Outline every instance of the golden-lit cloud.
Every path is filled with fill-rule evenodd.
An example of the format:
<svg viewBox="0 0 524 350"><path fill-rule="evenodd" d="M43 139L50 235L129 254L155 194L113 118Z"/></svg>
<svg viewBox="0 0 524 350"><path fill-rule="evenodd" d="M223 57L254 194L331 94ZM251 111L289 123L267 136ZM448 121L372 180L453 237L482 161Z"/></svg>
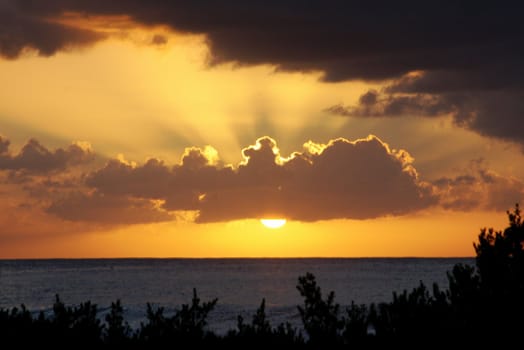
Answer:
<svg viewBox="0 0 524 350"><path fill-rule="evenodd" d="M85 185L100 196L119 197L161 201L160 209L169 211L192 210L198 212L197 222L211 222L277 216L293 220L310 221L344 218L356 218L361 219L392 215L400 215L422 209L436 203L431 186L419 179L411 156L404 150L393 150L374 135L364 139L350 141L343 139L330 140L327 144L306 143L302 151L292 153L288 158L281 155L275 140L263 136L253 145L242 149L243 160L236 166L226 165L216 159L216 152L211 149L189 148L183 155L180 163L171 167L156 159L151 159L142 165L133 165L117 160L110 160L103 168L90 172L85 178ZM65 199L60 207L82 212L82 199L76 195L69 200ZM60 216L61 211L51 210ZM63 217L73 219L71 215Z"/></svg>
<svg viewBox="0 0 524 350"><path fill-rule="evenodd" d="M23 217L23 212L32 212L44 222L60 220L85 223L87 228L107 227L171 221L185 221L203 223L276 217L305 222L339 219L366 219L412 214L427 208L440 206L445 209L456 211L487 210L503 210L524 198L524 184L515 178L505 177L487 168L483 161L471 162L465 173L451 177L442 177L432 181L424 180L415 169L413 157L406 150L396 150L375 136L351 141L341 138L331 140L324 144L307 141L302 150L283 155L274 139L266 136L241 150L242 160L236 165L225 164L218 156L218 151L211 146L186 148L179 163L171 166L153 157L142 164L126 161L121 155L102 164L92 161L95 153L88 144L76 142L66 148L48 149L32 138L16 155L9 152L9 140L2 136L0 143L4 196L13 201L3 214L18 212L14 217Z"/></svg>

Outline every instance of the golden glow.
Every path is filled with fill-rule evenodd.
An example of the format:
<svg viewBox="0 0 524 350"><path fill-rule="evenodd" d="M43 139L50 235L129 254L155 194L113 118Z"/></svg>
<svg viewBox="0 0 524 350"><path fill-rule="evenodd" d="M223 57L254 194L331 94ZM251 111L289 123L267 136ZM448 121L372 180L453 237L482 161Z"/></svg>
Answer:
<svg viewBox="0 0 524 350"><path fill-rule="evenodd" d="M323 110L338 103L353 104L369 89L380 90L382 86L361 82L329 83L319 81L319 74L286 73L269 66L236 67L231 64L208 67L204 61L209 55L205 37L180 35L163 28L137 27L129 34L130 19L126 17L85 17L69 13L61 17L60 22L81 28L93 28L111 37L89 48L64 52L45 58L31 55L15 60L0 60L0 76L11 83L0 86L0 132L12 141L11 151L15 153L29 138L34 137L48 147L61 147L74 140L87 140L103 162L106 156L134 166L153 156L170 164L178 162L186 147L199 146L212 166L219 161L216 148L224 162L238 164L242 159L239 150L260 136L268 135L277 140L283 157L300 148L304 140L312 139L303 146L312 154L321 154L328 140L338 137L354 139L373 133L418 155L416 166L429 180L449 176L448 169L463 169L465 159L487 158L491 166L504 174L521 174L524 170L524 162L515 160L520 151L505 143L490 142L472 131L457 127L451 118L408 118L399 130L398 119L327 117ZM474 256L472 244L477 238L481 226L504 228L507 222L506 214L498 212L458 212L429 209L412 216L389 217L372 220L334 220L307 223L282 219L268 219L256 220L240 220L226 223L194 224L195 212L180 213L174 222L123 226L115 225L103 226L62 221L40 209L19 188L0 188L0 194L11 193L6 200L0 201L0 258L149 257L331 257ZM166 45L151 45L152 38L159 33L169 39ZM284 226L286 234L268 235L267 229ZM206 195L202 192L197 199L204 201ZM419 138L404 135L425 135ZM91 148L86 142L81 148ZM163 207L159 200L154 206Z"/></svg>
<svg viewBox="0 0 524 350"><path fill-rule="evenodd" d="M381 218L374 220L336 220L307 223L296 221L286 222L285 233L268 235L268 229L257 220L239 220L226 223L198 224L185 222L136 225L103 229L92 227L86 233L84 224L65 223L58 227L57 219L47 223L38 217L38 225L46 231L39 234L32 234L37 230L37 226L30 226L30 233L24 233L25 225L12 235L3 239L0 245L0 258L44 258L163 257L199 258L258 257L448 257L474 256L473 242L477 240L480 227L484 226L502 229L507 225L507 217L502 213L481 212L475 213L456 213L444 211L429 211L415 216ZM438 222L446 222L450 226L443 228ZM62 228L58 233L56 227ZM17 221L24 219L18 216Z"/></svg>
<svg viewBox="0 0 524 350"><path fill-rule="evenodd" d="M279 146L284 156L297 149L306 139L325 140L340 135L339 128L347 122L344 118L326 118L320 111L338 101L356 100L369 86L363 83L343 83L331 85L318 82L318 75L309 75L285 73L274 74L274 67L267 66L245 67L232 69L228 65L206 68L205 59L210 56L203 37L137 29L133 37L144 37L144 43L157 33L168 35L168 44L161 46L136 45L136 40L119 40L112 36L90 48L59 53L49 58L30 56L15 60L0 60L0 75L6 81L14 82L8 87L0 86L2 134L9 137L15 147L33 136L46 145L59 145L56 140L88 140L97 152L112 157L121 152L127 159L140 162L153 157L169 162L177 162L186 147L211 145L220 151L220 158L227 163L238 163L241 159L240 150L261 136L269 135L277 140L288 139ZM204 151L213 165L214 150L210 148ZM26 103L28 94L32 96L31 104ZM314 136L309 133L311 129L318 130ZM303 116L310 116L306 122Z"/></svg>
<svg viewBox="0 0 524 350"><path fill-rule="evenodd" d="M285 225L286 223L286 219L261 219L260 221L262 224L268 228L275 229L279 228Z"/></svg>

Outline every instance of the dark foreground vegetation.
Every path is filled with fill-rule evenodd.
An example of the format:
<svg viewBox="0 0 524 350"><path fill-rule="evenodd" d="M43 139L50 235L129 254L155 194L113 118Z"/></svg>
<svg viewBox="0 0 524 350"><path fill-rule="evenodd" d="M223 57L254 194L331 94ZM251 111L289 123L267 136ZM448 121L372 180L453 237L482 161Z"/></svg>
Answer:
<svg viewBox="0 0 524 350"><path fill-rule="evenodd" d="M347 347L360 348L401 346L406 347L427 347L463 345L520 344L524 325L524 226L518 204L513 212L508 212L509 226L502 232L483 229L474 245L476 253L476 267L458 264L448 273L449 287L442 291L435 283L431 289L422 284L410 291L394 293L392 302L367 305L352 304L343 311L335 301L334 293L323 296L314 276L309 273L298 278L297 288L304 301L298 308L303 326L301 330L294 329L289 323L272 326L266 318L264 299L250 322L238 317L237 327L224 335L218 335L206 330L207 317L218 301L201 302L195 290L190 304L184 305L171 316L164 315L164 308L154 308L147 303L147 321L134 331L123 318L123 306L116 300L103 321L97 318L97 306L88 302L72 307L66 306L57 295L52 314L47 317L42 313L34 317L25 307L0 310L0 338L3 344L19 347L27 346L108 347L147 347L191 348L212 347L241 348L267 348L271 346L290 348L338 348Z"/></svg>

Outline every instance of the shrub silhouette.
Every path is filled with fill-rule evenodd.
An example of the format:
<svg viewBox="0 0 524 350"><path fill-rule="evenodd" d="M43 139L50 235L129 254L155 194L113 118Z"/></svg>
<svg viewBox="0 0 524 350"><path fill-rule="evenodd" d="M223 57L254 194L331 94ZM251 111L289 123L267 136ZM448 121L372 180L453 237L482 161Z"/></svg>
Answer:
<svg viewBox="0 0 524 350"><path fill-rule="evenodd" d="M133 333L130 326L124 319L123 314L124 310L119 299L111 304L110 312L105 316L106 326L104 330L104 339L105 343L113 345L123 345L129 343L129 338L132 337Z"/></svg>
<svg viewBox="0 0 524 350"><path fill-rule="evenodd" d="M320 287L316 283L315 277L312 273L308 273L298 278L299 283L297 288L304 300L304 306L298 306L299 311L304 328L309 337L309 342L313 344L328 344L338 342L339 334L343 326L343 322L339 317L339 310L340 306L334 300L335 296L333 290L329 293L327 299L323 299Z"/></svg>
<svg viewBox="0 0 524 350"><path fill-rule="evenodd" d="M27 335L34 332L33 320L31 315L24 305L21 305L20 309L14 307L10 310L0 309L0 332L2 336L0 338L4 343L11 344L16 343L19 339L23 340L21 344L28 344L28 340Z"/></svg>
<svg viewBox="0 0 524 350"><path fill-rule="evenodd" d="M449 305L447 301L446 293L440 290L438 285L434 284L431 294L427 287L421 281L419 286L414 288L409 292L405 290L401 293L393 293L393 300L388 303L382 303L378 305L377 310L373 305L369 321L375 330L376 336L384 340L391 341L395 341L402 344L416 344L422 341L430 341L435 342L440 340L442 336L447 335L441 333L448 327L449 315Z"/></svg>
<svg viewBox="0 0 524 350"><path fill-rule="evenodd" d="M356 305L353 300L350 306L346 308L346 317L342 318L343 324L342 339L345 344L352 345L361 344L369 340L368 329L371 327L368 307L365 305Z"/></svg>
<svg viewBox="0 0 524 350"><path fill-rule="evenodd" d="M97 306L88 301L75 307L66 307L57 294L53 308L53 317L51 321L51 330L56 333L54 338L67 345L73 345L79 342L82 344L92 346L101 343L101 336L103 327L100 321L97 317Z"/></svg>
<svg viewBox="0 0 524 350"><path fill-rule="evenodd" d="M267 317L265 310L265 299L262 299L261 303L254 315L250 324L244 323L243 317L239 315L237 319L237 331L228 331L227 340L228 344L236 348L245 348L245 347L266 349L270 346L278 346L288 348L294 348L304 346L304 341L301 335L288 322L282 323L275 328L272 327Z"/></svg>
<svg viewBox="0 0 524 350"><path fill-rule="evenodd" d="M217 299L200 304L200 300L197 295L196 289L193 289L193 296L191 305L183 304L181 309L176 311L173 317L169 317L165 316L163 306L155 309L148 303L146 316L149 323L142 324L138 334L138 338L140 342L156 344L162 344L167 341L187 343L192 342L197 343L205 340L206 336L212 337L211 333L206 333L205 329L208 315L216 305Z"/></svg>
<svg viewBox="0 0 524 350"><path fill-rule="evenodd" d="M174 328L177 333L189 338L200 339L204 337L205 333L205 328L207 325L207 319L208 315L214 308L218 300L216 298L211 301L200 304L200 300L197 295L196 289L193 289L193 296L191 305L183 304L181 310L177 311L173 319Z"/></svg>
<svg viewBox="0 0 524 350"><path fill-rule="evenodd" d="M262 299L262 301L254 316L251 324L245 324L242 316L238 315L237 321L238 335L250 337L264 337L270 335L272 331L271 325L267 319L265 311L265 299Z"/></svg>
<svg viewBox="0 0 524 350"><path fill-rule="evenodd" d="M455 332L463 337L472 336L478 329L481 325L482 311L480 307L481 303L480 292L480 279L474 267L462 264L456 264L451 271L447 273L449 285L446 295L450 305L450 312L452 315L450 322L453 322L450 325Z"/></svg>

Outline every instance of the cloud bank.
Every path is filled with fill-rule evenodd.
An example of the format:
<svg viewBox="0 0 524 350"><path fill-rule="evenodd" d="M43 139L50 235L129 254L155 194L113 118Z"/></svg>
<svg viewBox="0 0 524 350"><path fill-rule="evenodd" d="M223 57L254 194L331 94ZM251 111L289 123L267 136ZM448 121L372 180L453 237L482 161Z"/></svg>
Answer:
<svg viewBox="0 0 524 350"><path fill-rule="evenodd" d="M197 222L215 222L250 218L283 217L293 220L310 221L344 218L365 219L388 215L399 215L418 210L435 203L435 199L428 185L419 180L408 152L392 150L376 136L352 142L344 139L331 140L327 145L306 143L303 150L285 158L280 154L275 140L265 137L258 139L255 144L242 150L244 161L236 167L213 164L205 151L197 148L187 149L179 165L170 168L160 161L151 159L143 165L134 167L116 160L109 161L106 166L88 175L85 184L101 193L113 196L127 196L161 201L163 209L171 211L186 210L198 210Z"/></svg>
<svg viewBox="0 0 524 350"><path fill-rule="evenodd" d="M360 104L356 106L333 106L330 112L354 116L402 116L409 113L424 116L451 114L458 125L488 136L524 145L524 135L515 126L520 123L524 114L524 47L521 42L524 35L523 4L518 2L440 1L409 1L395 2L383 0L378 2L269 0L235 1L194 1L190 0L156 1L49 0L45 1L3 0L0 4L0 55L14 60L28 49L47 56L72 47L90 45L109 36L95 25L89 28L89 19L121 17L144 27L163 26L182 33L204 35L210 49L209 64L233 63L237 65L270 64L283 71L322 72L323 80L332 82L355 80L391 82L380 99L380 105L375 108ZM82 20L83 26L74 26L75 21L62 22L63 17L74 15ZM155 35L150 45L168 44L164 37Z"/></svg>
<svg viewBox="0 0 524 350"><path fill-rule="evenodd" d="M188 0L162 1L92 1L74 0L70 1L50 0L46 1L8 0L4 10L34 19L56 18L66 13L76 12L86 16L109 16L126 15L137 23L150 26L165 25L182 32L207 35L212 51L214 62L237 62L241 64L274 64L285 70L317 70L325 72L325 79L332 81L352 79L388 79L416 70L476 71L509 63L516 64L523 53L518 41L522 33L521 4L487 4L470 1L405 1L398 3L382 1L372 3L340 1L317 1L273 0L193 2ZM59 33L42 33L41 41Z"/></svg>
<svg viewBox="0 0 524 350"><path fill-rule="evenodd" d="M524 199L524 185L521 180L502 176L489 169L483 160L474 160L458 174L433 180L423 179L414 166L414 159L406 150L396 150L372 134L366 138L352 141L341 138L331 140L324 144L307 141L301 150L285 155L281 154L276 141L268 136L259 138L254 144L242 149L242 161L236 165L224 164L212 146L187 148L178 164L169 165L158 159L151 158L142 164L130 163L121 158L108 160L103 164L91 161L97 156L85 143L76 142L65 148L50 150L32 138L15 155L9 151L9 140L4 137L0 138L0 190L10 211L0 214L0 222L11 221L5 215L15 212L19 218L36 216L20 214L25 211L74 223L86 223L89 227L140 224L181 220L205 223L247 219L280 218L305 222L336 219L364 219L411 214L422 210L439 207L453 211L492 210L505 210Z"/></svg>
<svg viewBox="0 0 524 350"><path fill-rule="evenodd" d="M217 151L209 146L203 149L192 147L186 149L179 164L170 166L157 159L150 159L142 165L132 164L120 159L111 159L102 167L78 173L72 170L81 162L89 160L93 155L75 143L64 149L49 150L35 140L31 140L15 155L8 153L9 141L1 137L0 169L11 175L4 178L7 183L18 185L30 196L33 204L40 203L46 212L69 221L128 224L175 220L181 212L193 212L196 222L203 223L267 217L284 217L291 220L310 221L347 218L366 219L391 215L401 215L423 209L437 202L431 186L420 179L413 165L413 158L404 150L394 150L375 136L353 141L340 138L321 145L310 141L304 144L303 149L286 157L280 154L276 141L266 135L242 150L243 161L236 165L227 165L220 161Z"/></svg>
<svg viewBox="0 0 524 350"><path fill-rule="evenodd" d="M32 174L37 173L49 173L62 170L71 165L76 165L93 161L94 155L89 144L84 142L73 143L66 148L59 148L53 151L49 150L34 139L30 139L22 148L18 154L14 155L10 154L9 149L10 141L0 135L0 170L4 170L21 171Z"/></svg>

